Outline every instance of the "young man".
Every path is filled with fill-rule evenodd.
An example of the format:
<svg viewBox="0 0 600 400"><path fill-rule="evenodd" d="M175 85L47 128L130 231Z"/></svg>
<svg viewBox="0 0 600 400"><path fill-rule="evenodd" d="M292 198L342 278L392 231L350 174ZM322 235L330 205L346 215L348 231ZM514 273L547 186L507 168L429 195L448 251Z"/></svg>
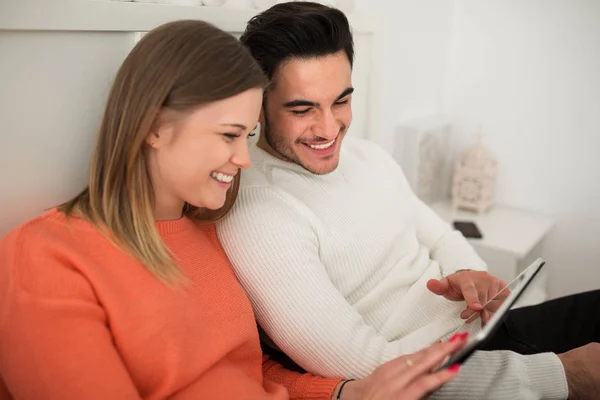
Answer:
<svg viewBox="0 0 600 400"><path fill-rule="evenodd" d="M233 211L218 227L219 236L242 284L251 298L258 321L272 342L305 370L325 376L365 377L383 362L421 348L448 336L470 313L481 312L485 321L495 309L483 310L481 306L501 289L505 283L486 273L484 264L469 244L415 197L394 159L373 143L344 136L351 122L353 42L346 17L337 10L313 3L295 2L276 5L251 20L241 39L273 82L264 99L259 142L250 147L254 166L243 174L239 196ZM460 375L435 395L441 398L479 399L484 398L576 398L600 390L600 366L593 364L600 351L594 344L557 356L551 346L542 346L538 337L527 336L534 330L520 321L528 347L522 348L522 337L512 338L501 332L489 348L540 354L524 356L508 351L477 352L464 367ZM570 341L565 351L595 340L591 334ZM597 313L600 295L592 293L593 310ZM538 311L523 314L527 320ZM576 374L571 367L581 365Z"/></svg>

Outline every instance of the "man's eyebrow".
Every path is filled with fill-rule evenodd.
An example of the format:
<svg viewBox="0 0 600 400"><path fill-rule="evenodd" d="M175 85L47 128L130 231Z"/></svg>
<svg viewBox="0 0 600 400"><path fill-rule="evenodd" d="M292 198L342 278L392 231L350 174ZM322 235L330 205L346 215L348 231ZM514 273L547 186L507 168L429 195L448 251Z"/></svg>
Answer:
<svg viewBox="0 0 600 400"><path fill-rule="evenodd" d="M321 105L317 102L313 102L308 100L298 99L294 100L284 103L283 106L284 108L305 107L317 107ZM355 88L349 87L342 92L336 99L335 101L338 101L343 98L353 93Z"/></svg>
<svg viewBox="0 0 600 400"><path fill-rule="evenodd" d="M283 107L288 108L292 108L301 106L305 106L314 107L319 106L319 103L312 102L307 100L293 100L283 104Z"/></svg>
<svg viewBox="0 0 600 400"><path fill-rule="evenodd" d="M343 98L353 93L354 92L354 88L352 87L350 87L346 89L336 98L336 101L338 101Z"/></svg>

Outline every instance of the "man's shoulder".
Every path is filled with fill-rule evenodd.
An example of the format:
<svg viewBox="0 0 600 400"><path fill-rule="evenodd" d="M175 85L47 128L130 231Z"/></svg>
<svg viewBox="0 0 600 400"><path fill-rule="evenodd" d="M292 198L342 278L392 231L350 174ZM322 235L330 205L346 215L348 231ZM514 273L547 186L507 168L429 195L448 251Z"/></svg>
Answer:
<svg viewBox="0 0 600 400"><path fill-rule="evenodd" d="M255 228L259 225L265 225L266 221L271 221L275 218L283 220L287 219L296 220L299 215L307 214L307 207L299 196L290 192L285 184L277 183L277 174L268 166L264 168L254 165L251 168L242 172L240 187L234 205L228 213L217 225L217 230L222 229L223 225L237 224L242 222ZM290 177L286 173L284 180Z"/></svg>
<svg viewBox="0 0 600 400"><path fill-rule="evenodd" d="M382 146L375 142L364 138L348 137L344 141L342 148L346 155L350 154L365 160L377 160L383 155L390 158L390 155L384 150Z"/></svg>
<svg viewBox="0 0 600 400"><path fill-rule="evenodd" d="M392 170L396 170L399 166L391 154L390 154L379 144L371 140L360 138L349 137L344 140L342 147L341 163L345 164L345 168L351 167L352 169L361 168L371 171L386 171L387 174Z"/></svg>
<svg viewBox="0 0 600 400"><path fill-rule="evenodd" d="M252 161L252 165L248 168L241 171L240 192L252 191L255 192L259 191L269 192L272 187L277 186L277 182L273 178L273 172L282 169L281 165L283 162L279 160L259 147L256 141L250 142L249 151Z"/></svg>
<svg viewBox="0 0 600 400"><path fill-rule="evenodd" d="M307 212L306 206L299 200L285 191L264 183L258 183L258 179L254 184L241 187L233 206L225 216L217 222L216 226L218 235L221 240L225 237L247 238L256 235L270 235L277 231L285 230L299 221L305 220ZM227 243L224 243L225 248Z"/></svg>
<svg viewBox="0 0 600 400"><path fill-rule="evenodd" d="M244 192L250 189L259 189L268 190L271 185L271 183L267 176L266 170L259 165L254 164L249 168L241 171L240 182L240 192Z"/></svg>

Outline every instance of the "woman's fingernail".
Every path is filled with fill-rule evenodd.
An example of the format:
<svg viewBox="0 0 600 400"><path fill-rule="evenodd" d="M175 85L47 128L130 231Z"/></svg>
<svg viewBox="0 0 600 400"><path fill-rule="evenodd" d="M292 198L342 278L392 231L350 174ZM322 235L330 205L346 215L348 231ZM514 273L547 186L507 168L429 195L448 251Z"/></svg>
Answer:
<svg viewBox="0 0 600 400"><path fill-rule="evenodd" d="M452 365L452 366L448 368L450 372L455 373L459 371L460 367L460 365L459 364L456 364Z"/></svg>
<svg viewBox="0 0 600 400"><path fill-rule="evenodd" d="M460 339L462 340L466 340L466 339L469 335L470 333L468 332L464 332L460 334Z"/></svg>
<svg viewBox="0 0 600 400"><path fill-rule="evenodd" d="M453 342L460 339L462 335L461 333L455 333L449 340L449 342Z"/></svg>

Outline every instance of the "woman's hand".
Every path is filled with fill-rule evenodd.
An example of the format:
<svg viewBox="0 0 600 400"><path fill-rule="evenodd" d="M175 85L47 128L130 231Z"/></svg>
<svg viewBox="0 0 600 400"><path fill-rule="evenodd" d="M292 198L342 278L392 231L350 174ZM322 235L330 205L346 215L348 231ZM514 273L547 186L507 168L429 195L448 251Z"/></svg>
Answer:
<svg viewBox="0 0 600 400"><path fill-rule="evenodd" d="M449 341L437 343L416 353L402 356L381 365L369 376L362 380L347 382L342 391L340 400L389 400L393 399L412 400L421 399L435 391L458 374L459 366L457 365L435 372L430 372L436 367L440 365L446 357L461 348L464 344L468 333L454 335Z"/></svg>

